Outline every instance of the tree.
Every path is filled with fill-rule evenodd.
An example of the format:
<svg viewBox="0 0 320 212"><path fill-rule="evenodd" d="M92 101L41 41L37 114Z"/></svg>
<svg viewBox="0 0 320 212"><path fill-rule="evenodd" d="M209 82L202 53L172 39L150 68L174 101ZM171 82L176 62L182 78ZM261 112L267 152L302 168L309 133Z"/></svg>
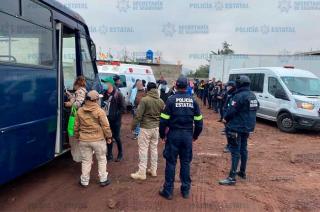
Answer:
<svg viewBox="0 0 320 212"><path fill-rule="evenodd" d="M191 71L188 75L188 77L201 78L208 78L209 76L209 65L201 65L194 73L192 72Z"/></svg>
<svg viewBox="0 0 320 212"><path fill-rule="evenodd" d="M229 47L233 46L226 41L225 40L222 44L222 49L220 50L219 48L217 52L211 51L211 55L223 55L234 54L234 50L233 50Z"/></svg>

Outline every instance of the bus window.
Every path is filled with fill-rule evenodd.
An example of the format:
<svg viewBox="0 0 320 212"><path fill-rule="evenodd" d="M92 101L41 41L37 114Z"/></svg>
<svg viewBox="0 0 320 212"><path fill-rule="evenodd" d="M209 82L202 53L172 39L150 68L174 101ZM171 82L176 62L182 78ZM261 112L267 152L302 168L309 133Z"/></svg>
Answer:
<svg viewBox="0 0 320 212"><path fill-rule="evenodd" d="M30 23L16 17L0 12L0 62L7 62L23 64L31 65L52 66L53 62L52 55L52 30L46 29L37 25Z"/></svg>
<svg viewBox="0 0 320 212"><path fill-rule="evenodd" d="M1 10L2 10L9 13L14 15L18 15L19 13L19 0L2 0L1 3Z"/></svg>
<svg viewBox="0 0 320 212"><path fill-rule="evenodd" d="M81 38L81 56L82 70L83 74L88 81L89 79L89 82L93 82L95 79L95 74L93 66L93 62L92 61L90 52L88 42L86 38Z"/></svg>
<svg viewBox="0 0 320 212"><path fill-rule="evenodd" d="M40 25L46 26L51 28L52 26L51 18L51 14L50 10L30 0L23 0L22 3L22 16L31 21Z"/></svg>
<svg viewBox="0 0 320 212"><path fill-rule="evenodd" d="M68 90L73 90L73 84L77 76L76 65L76 39L74 31L71 30L64 26L63 31L62 52L63 75L64 81L64 87Z"/></svg>

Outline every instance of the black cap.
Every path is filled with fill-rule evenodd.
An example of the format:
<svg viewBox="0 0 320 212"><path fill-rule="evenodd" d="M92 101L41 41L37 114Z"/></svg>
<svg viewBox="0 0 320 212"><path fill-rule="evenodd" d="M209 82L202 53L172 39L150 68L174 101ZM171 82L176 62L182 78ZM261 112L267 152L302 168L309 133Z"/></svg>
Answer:
<svg viewBox="0 0 320 212"><path fill-rule="evenodd" d="M147 87L147 91L150 91L152 89L157 89L157 87L156 83L152 82L148 82Z"/></svg>
<svg viewBox="0 0 320 212"><path fill-rule="evenodd" d="M179 77L177 81L176 82L176 86L179 88L184 89L182 88L187 88L188 84L188 79L185 77Z"/></svg>
<svg viewBox="0 0 320 212"><path fill-rule="evenodd" d="M120 80L120 76L118 75L114 75L113 78L114 81Z"/></svg>

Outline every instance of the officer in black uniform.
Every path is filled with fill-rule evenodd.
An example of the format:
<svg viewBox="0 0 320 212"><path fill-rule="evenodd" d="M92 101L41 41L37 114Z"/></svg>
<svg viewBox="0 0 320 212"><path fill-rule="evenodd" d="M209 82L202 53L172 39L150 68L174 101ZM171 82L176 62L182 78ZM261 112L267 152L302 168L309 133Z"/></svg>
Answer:
<svg viewBox="0 0 320 212"><path fill-rule="evenodd" d="M259 104L257 99L254 93L250 91L250 80L247 76L243 75L236 79L236 85L237 89L232 99L231 106L227 110L224 118L227 123L226 126L226 133L228 138L229 148L231 155L231 169L229 175L226 179L219 181L219 185L236 185L236 175L246 180L246 169L248 153L247 150L247 142L249 134L253 132L256 124L256 114ZM240 170L241 171L237 172L239 160L241 160Z"/></svg>
<svg viewBox="0 0 320 212"><path fill-rule="evenodd" d="M226 99L224 105L224 110L223 114L225 115L230 107L231 107L232 100L235 94L236 90L236 85L235 81L228 81L226 87L227 92ZM230 152L229 147L229 142L227 142L227 144L224 149L223 151L224 153L228 153ZM226 133L226 132L225 128L223 132ZM226 122L225 125L227 124ZM228 141L228 136L227 139Z"/></svg>
<svg viewBox="0 0 320 212"><path fill-rule="evenodd" d="M203 125L203 118L201 114L199 106L195 100L189 95L186 92L188 84L188 79L184 77L181 77L177 80L176 85L178 92L174 95L168 98L165 109L161 115L159 133L160 131L160 137L165 143L165 148L163 154L166 161L165 178L165 182L162 190L158 193L163 197L170 200L173 196L176 162L179 155L180 161L181 194L185 199L189 198L189 193L191 185L190 170L190 164L192 160L192 142L196 141L202 131ZM169 130L166 135L167 127Z"/></svg>

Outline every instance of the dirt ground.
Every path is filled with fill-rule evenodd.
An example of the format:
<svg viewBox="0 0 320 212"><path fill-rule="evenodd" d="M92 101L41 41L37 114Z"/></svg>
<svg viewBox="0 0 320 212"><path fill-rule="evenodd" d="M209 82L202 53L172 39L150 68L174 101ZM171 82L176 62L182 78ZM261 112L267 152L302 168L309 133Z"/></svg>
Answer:
<svg viewBox="0 0 320 212"><path fill-rule="evenodd" d="M173 201L167 201L158 196L158 192L163 183L164 177L164 160L162 156L163 144L159 144L159 169L157 178L148 178L145 182L131 180L129 175L137 169L138 156L137 151L137 142L130 139L129 125L132 116L126 115L123 119L122 137L125 153L124 161L120 163L112 162L108 164L108 169L112 182L110 186L101 189L97 183L96 161L91 174L92 178L90 186L86 189L81 188L77 185L80 172L80 165L73 162L68 154L56 159L48 164L5 185L0 188L0 199L1 211L139 211L275 211L320 211L320 134L314 133L308 133L286 134L279 131L274 123L258 120L256 131L249 142L248 180L239 180L236 186L227 187L219 186L218 180L227 176L229 169L230 155L222 152L225 142L225 137L220 133L223 125L217 122L218 115L204 108L205 128L201 137L194 145L194 159L192 165L192 192L189 200L182 199L179 192L180 185L178 172L176 176L176 187Z"/></svg>

